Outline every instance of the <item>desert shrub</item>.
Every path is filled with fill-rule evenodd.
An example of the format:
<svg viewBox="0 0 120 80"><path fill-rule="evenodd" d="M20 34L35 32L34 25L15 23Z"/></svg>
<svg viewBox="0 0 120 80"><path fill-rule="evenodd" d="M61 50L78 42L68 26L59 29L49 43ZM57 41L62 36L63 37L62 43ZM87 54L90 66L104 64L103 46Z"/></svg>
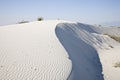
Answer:
<svg viewBox="0 0 120 80"><path fill-rule="evenodd" d="M44 19L41 17L40 17L36 20L41 21Z"/></svg>
<svg viewBox="0 0 120 80"><path fill-rule="evenodd" d="M120 37L114 36L109 35L111 38L119 42L120 42Z"/></svg>
<svg viewBox="0 0 120 80"><path fill-rule="evenodd" d="M28 21L20 21L22 22L18 22L18 24L28 23Z"/></svg>
<svg viewBox="0 0 120 80"><path fill-rule="evenodd" d="M111 48L115 48L111 45L107 45Z"/></svg>
<svg viewBox="0 0 120 80"><path fill-rule="evenodd" d="M105 33L104 35L107 35L111 38L119 42L120 42L120 37L119 36L111 35Z"/></svg>
<svg viewBox="0 0 120 80"><path fill-rule="evenodd" d="M120 62L116 62L118 63L115 63L114 67L117 68L119 67L120 69Z"/></svg>
<svg viewBox="0 0 120 80"><path fill-rule="evenodd" d="M104 35L108 35L109 36L107 33L102 34Z"/></svg>

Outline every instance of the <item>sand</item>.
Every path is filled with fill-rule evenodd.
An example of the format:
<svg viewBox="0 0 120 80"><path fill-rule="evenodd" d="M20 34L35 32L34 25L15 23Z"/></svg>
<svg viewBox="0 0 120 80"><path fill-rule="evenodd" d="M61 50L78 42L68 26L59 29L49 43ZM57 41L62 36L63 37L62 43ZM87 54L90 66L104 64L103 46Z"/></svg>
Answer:
<svg viewBox="0 0 120 80"><path fill-rule="evenodd" d="M0 29L0 80L120 80L120 68L118 67L113 67L116 63L120 62L120 57L119 59L120 53L120 44L108 36L103 34L106 32L109 34L119 35L117 27L113 28L114 27L107 29L108 28L104 28L96 27L91 25L74 22L61 20L46 20L44 21L38 21L27 23L21 24L17 24L5 26L1 26ZM111 30L112 32L109 31Z"/></svg>
<svg viewBox="0 0 120 80"><path fill-rule="evenodd" d="M37 21L35 22L34 22L23 24L18 24L2 27L0 27L0 69L0 80L66 80L68 77L70 73L72 67L71 60L69 60L69 56L68 56L66 51L63 47L59 42L55 34L55 27L58 22L59 21L40 21L42 22Z"/></svg>

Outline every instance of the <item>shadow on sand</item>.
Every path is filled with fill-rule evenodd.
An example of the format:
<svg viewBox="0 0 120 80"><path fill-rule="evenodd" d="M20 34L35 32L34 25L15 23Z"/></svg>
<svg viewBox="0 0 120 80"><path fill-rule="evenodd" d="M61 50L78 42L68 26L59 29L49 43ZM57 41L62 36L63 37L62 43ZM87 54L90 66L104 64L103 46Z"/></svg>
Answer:
<svg viewBox="0 0 120 80"><path fill-rule="evenodd" d="M72 70L70 75L68 79L69 80L105 80L103 79L102 70L102 65L101 65L99 57L97 51L90 45L86 43L79 37L78 37L76 33L77 29L74 28L77 27L80 29L78 30L83 29L87 30L87 28L83 28L87 26L84 26L82 23L82 28L80 24L73 24L65 23L61 23L57 25L55 31L56 35L61 43L68 53L69 57L72 62ZM94 31L95 32L94 30L90 29L88 29L89 31L90 32Z"/></svg>

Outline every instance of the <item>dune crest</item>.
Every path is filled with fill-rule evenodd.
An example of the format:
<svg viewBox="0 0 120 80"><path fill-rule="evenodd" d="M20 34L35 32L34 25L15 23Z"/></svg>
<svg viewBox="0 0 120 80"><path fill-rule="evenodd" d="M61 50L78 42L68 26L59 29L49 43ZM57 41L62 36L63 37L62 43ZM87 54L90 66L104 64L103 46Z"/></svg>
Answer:
<svg viewBox="0 0 120 80"><path fill-rule="evenodd" d="M120 44L106 35L103 34L105 33L110 34L119 35L118 30L119 32L118 28L110 28L96 27L91 25L74 22L61 20L49 20L47 21L37 21L28 23L11 25L5 26L0 27L0 80L118 80L120 79L119 75L114 75L120 73L119 68L114 67L117 62L118 64L120 60L118 52L119 53L120 52L119 47L120 49ZM114 31L111 34L110 30ZM118 53L114 52L117 51Z"/></svg>
<svg viewBox="0 0 120 80"><path fill-rule="evenodd" d="M40 21L42 22L37 21L35 22L28 23L22 24L13 25L2 27L0 27L0 67L0 80L66 80L68 77L70 73L72 67L71 60L69 60L69 56L68 56L66 51L61 44L57 38L55 34L55 30L56 24L60 21Z"/></svg>

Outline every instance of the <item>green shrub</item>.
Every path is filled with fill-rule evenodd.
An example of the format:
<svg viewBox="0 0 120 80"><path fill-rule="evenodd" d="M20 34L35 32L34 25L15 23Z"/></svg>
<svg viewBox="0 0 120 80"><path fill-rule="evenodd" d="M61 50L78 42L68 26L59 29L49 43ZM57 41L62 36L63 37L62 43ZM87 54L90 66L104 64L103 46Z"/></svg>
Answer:
<svg viewBox="0 0 120 80"><path fill-rule="evenodd" d="M111 45L107 45L111 48L115 48Z"/></svg>
<svg viewBox="0 0 120 80"><path fill-rule="evenodd" d="M114 36L110 36L111 38L119 42L120 42L120 37Z"/></svg>
<svg viewBox="0 0 120 80"><path fill-rule="evenodd" d="M119 42L120 42L120 37L112 35L106 34L106 33L103 35L107 35L111 38Z"/></svg>
<svg viewBox="0 0 120 80"><path fill-rule="evenodd" d="M41 17L40 17L36 20L41 21L44 19Z"/></svg>
<svg viewBox="0 0 120 80"><path fill-rule="evenodd" d="M18 22L18 24L28 23L28 21L20 21L22 22Z"/></svg>
<svg viewBox="0 0 120 80"><path fill-rule="evenodd" d="M118 63L115 63L114 67L117 68L119 67L120 69L120 62L116 62Z"/></svg>

